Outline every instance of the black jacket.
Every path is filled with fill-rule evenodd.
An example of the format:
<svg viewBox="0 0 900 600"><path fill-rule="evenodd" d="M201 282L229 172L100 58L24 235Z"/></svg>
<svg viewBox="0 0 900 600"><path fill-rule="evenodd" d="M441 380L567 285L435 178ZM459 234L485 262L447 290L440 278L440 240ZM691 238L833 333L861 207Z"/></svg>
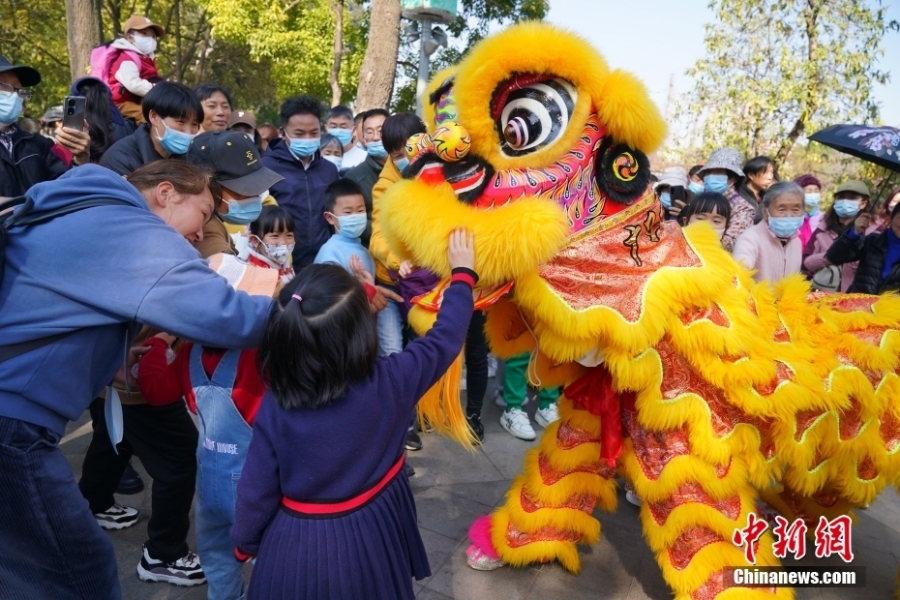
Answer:
<svg viewBox="0 0 900 600"><path fill-rule="evenodd" d="M158 154L150 138L149 124L143 124L133 134L119 140L107 149L100 161L100 165L108 168L123 176L128 175L140 167L156 160L165 158ZM181 156L171 156L177 159L184 158Z"/></svg>
<svg viewBox="0 0 900 600"><path fill-rule="evenodd" d="M13 148L11 153L0 143L0 197L6 196L13 197L22 195L34 184L55 179L69 169L51 149L55 143L47 137L27 133L17 128L12 137Z"/></svg>
<svg viewBox="0 0 900 600"><path fill-rule="evenodd" d="M894 264L885 279L881 277L888 248L887 232L873 233L866 236L852 237L849 233L853 231L852 227L837 239L826 253L826 259L833 264L838 265L859 260L859 262L853 282L847 292L856 293L878 294L888 291L895 291L900 290L900 260Z"/></svg>
<svg viewBox="0 0 900 600"><path fill-rule="evenodd" d="M330 238L332 231L324 216L324 197L326 188L339 178L337 168L331 163L321 158L317 151L306 169L290 151L283 139L271 141L262 160L262 164L285 178L270 187L270 192L280 206L284 208L293 216L295 223L295 247L293 253L293 268L298 270L312 263L322 245Z"/></svg>

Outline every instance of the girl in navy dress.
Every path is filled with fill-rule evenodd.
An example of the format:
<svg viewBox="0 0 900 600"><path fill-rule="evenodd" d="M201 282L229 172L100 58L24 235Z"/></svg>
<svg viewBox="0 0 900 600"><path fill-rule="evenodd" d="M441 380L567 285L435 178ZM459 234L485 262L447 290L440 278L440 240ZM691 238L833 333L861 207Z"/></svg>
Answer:
<svg viewBox="0 0 900 600"><path fill-rule="evenodd" d="M310 265L283 289L267 325L259 350L260 367L270 386L254 422L252 439L238 487L233 539L239 560L257 556L247 598L251 599L405 600L414 598L411 578L421 579L432 575L418 529L415 504L403 466L409 415L419 398L439 379L462 349L473 308L472 289L476 282L472 237L463 229L450 235L448 261L453 274L434 327L402 352L377 359L377 332L363 287L341 267L324 264Z"/></svg>

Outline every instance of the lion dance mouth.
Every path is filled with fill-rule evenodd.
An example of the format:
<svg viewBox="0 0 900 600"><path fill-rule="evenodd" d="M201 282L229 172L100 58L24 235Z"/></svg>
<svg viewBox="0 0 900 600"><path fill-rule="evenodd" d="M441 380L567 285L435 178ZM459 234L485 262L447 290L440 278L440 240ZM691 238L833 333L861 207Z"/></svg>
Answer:
<svg viewBox="0 0 900 600"><path fill-rule="evenodd" d="M608 69L602 57L581 39L542 23L527 23L481 41L460 65L434 77L425 118L431 133L409 139L410 165L382 199L385 235L398 254L447 277L446 242L451 230L464 225L475 234L476 264L484 288L475 293L487 317L486 333L493 352L502 358L531 351L533 372L545 387L563 386L559 421L547 427L537 447L530 451L502 506L472 526L472 558L518 566L555 560L574 573L581 567L576 545L597 543L601 531L592 509L615 510L617 475L628 479L642 499L641 518L645 538L677 600L792 598L790 588L730 588L727 567L779 565L770 528L756 541L754 563L733 536L747 525L761 498L789 522L802 521L812 533L823 518L829 523L872 501L886 486L900 486L900 297L814 294L801 276L761 285L724 250L708 225L679 226L662 220L661 205L650 188L648 155L662 142L665 126L641 84L628 74ZM455 370L420 402L420 412L438 428L470 441L460 409ZM411 310L410 319L418 329L427 329L440 302L440 293Z"/></svg>

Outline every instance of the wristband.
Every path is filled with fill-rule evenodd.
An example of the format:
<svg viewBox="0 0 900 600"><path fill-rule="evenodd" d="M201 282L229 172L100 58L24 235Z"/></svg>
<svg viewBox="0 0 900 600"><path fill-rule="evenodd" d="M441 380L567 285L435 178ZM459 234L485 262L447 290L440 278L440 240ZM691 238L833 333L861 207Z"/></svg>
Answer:
<svg viewBox="0 0 900 600"><path fill-rule="evenodd" d="M457 267L452 270L451 283L458 281L466 283L469 287L474 288L478 281L478 275L474 270L463 267Z"/></svg>

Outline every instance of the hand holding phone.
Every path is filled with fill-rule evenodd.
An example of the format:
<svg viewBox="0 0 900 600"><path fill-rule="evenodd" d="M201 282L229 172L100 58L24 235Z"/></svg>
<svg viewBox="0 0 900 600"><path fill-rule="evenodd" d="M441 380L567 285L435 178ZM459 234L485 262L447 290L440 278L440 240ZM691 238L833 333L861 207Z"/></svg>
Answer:
<svg viewBox="0 0 900 600"><path fill-rule="evenodd" d="M63 109L63 118L62 123L63 127L67 127L81 131L85 118L85 110L86 98L82 96L66 96L64 100Z"/></svg>

